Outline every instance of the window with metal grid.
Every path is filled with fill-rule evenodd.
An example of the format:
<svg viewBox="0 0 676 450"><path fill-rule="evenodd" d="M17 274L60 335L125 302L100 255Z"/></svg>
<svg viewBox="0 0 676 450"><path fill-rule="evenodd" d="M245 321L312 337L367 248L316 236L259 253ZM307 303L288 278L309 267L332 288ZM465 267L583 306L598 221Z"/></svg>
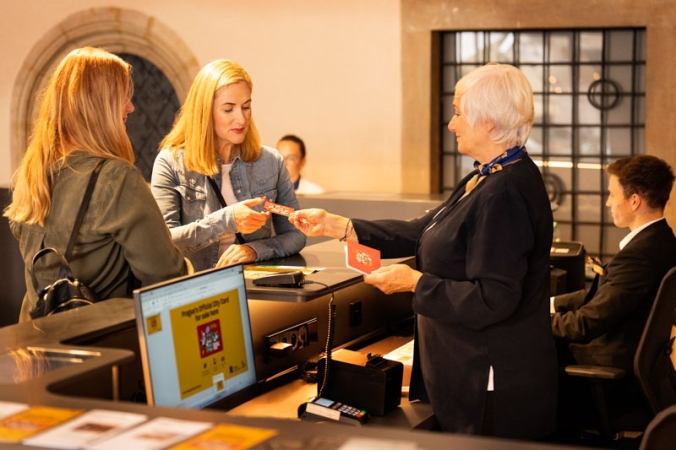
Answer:
<svg viewBox="0 0 676 450"><path fill-rule="evenodd" d="M154 161L158 151L159 143L170 130L173 124L175 116L181 106L172 85L162 71L149 61L136 55L128 54L119 54L119 56L132 65L132 74L134 86L134 93L132 101L136 110L127 117L126 128L135 153L135 164L141 172L146 180L150 181Z"/></svg>
<svg viewBox="0 0 676 450"><path fill-rule="evenodd" d="M616 29L488 31L439 32L440 64L440 146L438 166L432 168L439 170L439 191L449 192L461 178L473 169L473 159L458 153L455 135L447 130L447 126L453 115L454 84L466 73L489 62L507 63L519 67L530 81L533 88L535 104L535 123L526 149L539 166L549 193L556 223L556 238L566 241L582 241L588 254L612 257L619 249L618 244L629 230L616 228L605 205L608 179L604 166L616 159L644 153L645 79L645 28Z"/></svg>

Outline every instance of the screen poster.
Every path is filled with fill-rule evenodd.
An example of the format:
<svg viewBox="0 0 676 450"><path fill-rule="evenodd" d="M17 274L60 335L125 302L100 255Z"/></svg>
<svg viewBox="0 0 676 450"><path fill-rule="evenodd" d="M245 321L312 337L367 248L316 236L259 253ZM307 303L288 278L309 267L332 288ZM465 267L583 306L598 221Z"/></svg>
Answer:
<svg viewBox="0 0 676 450"><path fill-rule="evenodd" d="M245 372L248 366L243 325L241 317L239 293L236 288L226 293L211 297L171 310L170 314L171 326L173 330L174 346L181 400L207 389L223 390L225 381L241 373Z"/></svg>

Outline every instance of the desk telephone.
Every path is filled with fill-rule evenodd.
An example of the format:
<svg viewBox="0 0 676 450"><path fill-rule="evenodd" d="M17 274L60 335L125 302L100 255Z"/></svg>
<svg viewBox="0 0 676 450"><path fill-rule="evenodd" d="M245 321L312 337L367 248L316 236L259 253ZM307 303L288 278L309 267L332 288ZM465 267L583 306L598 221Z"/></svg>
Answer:
<svg viewBox="0 0 676 450"><path fill-rule="evenodd" d="M298 408L298 417L303 419L314 420L328 419L348 423L359 426L368 421L370 416L365 410L347 405L343 403L325 398L323 394L326 388L327 384L331 358L331 351L333 344L335 316L335 308L333 291L331 291L331 296L329 302L328 328L327 332L326 351L326 358L327 363L323 378L324 382L316 397L307 403L302 403Z"/></svg>

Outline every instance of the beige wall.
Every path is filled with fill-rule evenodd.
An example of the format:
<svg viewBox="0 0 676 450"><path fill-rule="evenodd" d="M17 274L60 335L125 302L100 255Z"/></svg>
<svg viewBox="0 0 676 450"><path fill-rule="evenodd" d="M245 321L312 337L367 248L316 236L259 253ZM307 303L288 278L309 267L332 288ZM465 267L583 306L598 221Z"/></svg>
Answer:
<svg viewBox="0 0 676 450"><path fill-rule="evenodd" d="M399 192L401 188L401 97L400 8L398 0L342 0L338 2L301 0L1 0L0 5L0 42L2 55L0 67L0 186L8 187L13 168L10 152L10 109L18 78L24 71L27 57L43 37L72 15L92 8L113 7L137 11L156 20L173 31L194 55L200 66L219 58L231 58L244 66L254 81L254 116L264 143L274 146L278 138L287 133L295 133L306 139L309 155L306 176L332 190Z"/></svg>
<svg viewBox="0 0 676 450"><path fill-rule="evenodd" d="M619 27L647 27L646 131L646 153L661 157L676 168L676 59L673 55L673 43L676 36L676 3L672 0L573 0L558 2L547 0L475 0L471 2L456 0L401 0L402 32L402 84L404 108L402 112L402 164L406 169L402 181L402 191L407 192L426 192L430 183L430 84L421 80L430 80L432 63L431 32L435 30L515 29ZM669 204L666 215L670 222L676 225L676 208Z"/></svg>
<svg viewBox="0 0 676 450"><path fill-rule="evenodd" d="M343 0L336 2L309 0L144 0L9 0L0 2L0 38L2 57L0 68L0 186L8 186L13 167L9 155L11 97L26 57L44 34L73 14L97 7L109 6L138 11L154 18L179 36L201 66L216 58L228 57L241 63L254 77L254 114L265 144L274 145L280 135L293 131L306 139L310 153L306 175L331 190L428 193L430 184L431 116L430 112L431 30L641 26L647 28L646 150L676 165L676 156L672 150L676 143L676 107L674 93L676 58L670 58L676 20L676 3L672 0L574 0L559 3L548 0ZM671 207L667 214L676 219Z"/></svg>

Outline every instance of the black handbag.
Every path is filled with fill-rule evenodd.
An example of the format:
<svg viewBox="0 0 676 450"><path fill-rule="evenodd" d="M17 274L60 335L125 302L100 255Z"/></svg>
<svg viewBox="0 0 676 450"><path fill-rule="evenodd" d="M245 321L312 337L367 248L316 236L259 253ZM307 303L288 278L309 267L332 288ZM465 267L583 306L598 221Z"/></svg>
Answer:
<svg viewBox="0 0 676 450"><path fill-rule="evenodd" d="M65 256L56 249L52 247L45 248L37 252L33 258L30 270L32 282L38 297L38 302L30 314L33 319L84 306L100 301L100 297L91 289L75 278L68 262L72 255L78 233L85 215L95 185L105 159L102 159L93 170L72 230L66 251ZM62 262L57 281L44 288L39 288L34 268L38 260L49 253L55 253Z"/></svg>

